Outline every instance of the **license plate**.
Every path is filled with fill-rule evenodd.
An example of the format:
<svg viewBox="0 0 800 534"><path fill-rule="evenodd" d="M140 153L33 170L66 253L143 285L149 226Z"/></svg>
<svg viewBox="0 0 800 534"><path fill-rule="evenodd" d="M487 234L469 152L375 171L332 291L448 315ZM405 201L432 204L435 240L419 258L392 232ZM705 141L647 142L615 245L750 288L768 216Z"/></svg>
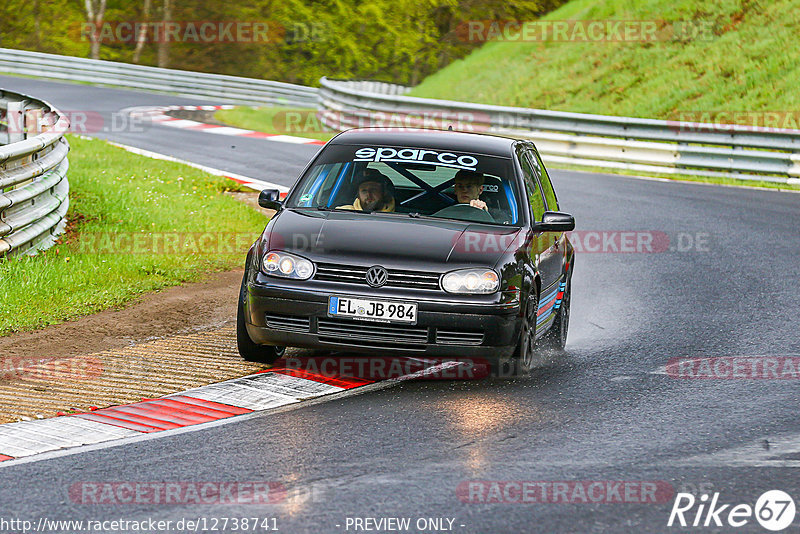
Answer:
<svg viewBox="0 0 800 534"><path fill-rule="evenodd" d="M328 315L334 317L342 317L379 322L388 322L412 324L416 324L417 318L417 303L352 298L341 296L329 296Z"/></svg>

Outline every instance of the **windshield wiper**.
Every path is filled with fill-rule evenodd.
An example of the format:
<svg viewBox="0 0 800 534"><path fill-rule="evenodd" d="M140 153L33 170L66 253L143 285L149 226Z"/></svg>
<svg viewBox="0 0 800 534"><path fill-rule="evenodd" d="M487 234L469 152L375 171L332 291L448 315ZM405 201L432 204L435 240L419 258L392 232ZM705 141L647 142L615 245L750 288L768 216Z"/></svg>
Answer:
<svg viewBox="0 0 800 534"><path fill-rule="evenodd" d="M316 206L317 211L333 211L346 212L355 211L353 210L343 209L338 207L320 206Z"/></svg>
<svg viewBox="0 0 800 534"><path fill-rule="evenodd" d="M346 209L338 207L316 206L315 209L319 211L333 212L356 213L362 213L369 214L374 213L371 211Z"/></svg>

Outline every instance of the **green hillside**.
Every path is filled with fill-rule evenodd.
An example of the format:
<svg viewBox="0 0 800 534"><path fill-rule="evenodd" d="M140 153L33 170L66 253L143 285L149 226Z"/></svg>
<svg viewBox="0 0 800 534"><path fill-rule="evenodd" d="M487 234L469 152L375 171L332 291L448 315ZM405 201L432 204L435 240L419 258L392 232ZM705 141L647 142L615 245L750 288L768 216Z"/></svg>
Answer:
<svg viewBox="0 0 800 534"><path fill-rule="evenodd" d="M800 111L800 0L746 1L722 0L701 2L696 0L573 0L542 19L546 21L582 20L589 21L625 20L630 21L656 21L658 28L655 41L589 42L571 38L547 41L493 41L424 80L411 94L417 96L557 110L667 119L676 117L681 112L722 111ZM671 33L674 28L696 28L700 34L696 39ZM740 117L736 122L749 123L753 117ZM796 120L797 113L785 120Z"/></svg>

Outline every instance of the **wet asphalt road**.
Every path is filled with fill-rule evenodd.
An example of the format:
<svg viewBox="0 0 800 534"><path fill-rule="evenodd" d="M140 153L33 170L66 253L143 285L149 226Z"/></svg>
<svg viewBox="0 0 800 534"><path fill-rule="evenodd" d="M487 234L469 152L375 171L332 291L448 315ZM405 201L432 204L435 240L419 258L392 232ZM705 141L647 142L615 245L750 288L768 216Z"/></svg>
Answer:
<svg viewBox="0 0 800 534"><path fill-rule="evenodd" d="M275 517L282 532L354 532L346 518L408 517L453 519L453 532L642 532L678 530L666 526L676 491L719 493L719 503L752 505L765 490L780 489L800 500L800 425L798 380L677 379L662 372L670 358L729 356L780 356L800 352L797 315L800 238L800 194L641 180L589 173L552 171L562 209L577 216L580 243L591 248L596 242L590 232L649 231L661 245L654 253L585 252L578 254L573 284L572 321L566 354L555 364L526 377L465 381L422 381L214 427L0 469L1 517L99 520L246 517ZM152 126L147 133L117 132L99 136L250 176L289 185L317 147L288 145ZM290 490L290 499L275 505L167 505L159 504L93 505L74 503L67 492L74 483L91 481L278 481ZM464 503L456 489L467 481L640 481L670 488L668 496L653 503ZM174 97L0 76L0 86L43 97L65 110L88 109L107 114L128 106L209 103ZM742 528L696 527L691 531L767 532L752 518ZM785 532L798 532L800 517ZM696 506L685 516L693 521Z"/></svg>

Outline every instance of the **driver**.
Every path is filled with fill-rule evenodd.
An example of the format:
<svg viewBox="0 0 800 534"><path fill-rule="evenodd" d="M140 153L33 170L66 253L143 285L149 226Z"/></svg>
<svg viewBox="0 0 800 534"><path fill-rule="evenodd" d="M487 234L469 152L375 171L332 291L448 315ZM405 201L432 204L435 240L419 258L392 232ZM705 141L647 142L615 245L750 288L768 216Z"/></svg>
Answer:
<svg viewBox="0 0 800 534"><path fill-rule="evenodd" d="M365 211L370 211L393 212L395 208L395 200L391 193L393 186L391 180L379 171L375 169L367 168L362 173L356 181L357 196L352 205L339 206L338 209Z"/></svg>
<svg viewBox="0 0 800 534"><path fill-rule="evenodd" d="M459 204L466 204L476 208L488 211L487 204L478 198L483 191L484 177L482 173L462 169L457 172L454 177L454 189L457 200Z"/></svg>

